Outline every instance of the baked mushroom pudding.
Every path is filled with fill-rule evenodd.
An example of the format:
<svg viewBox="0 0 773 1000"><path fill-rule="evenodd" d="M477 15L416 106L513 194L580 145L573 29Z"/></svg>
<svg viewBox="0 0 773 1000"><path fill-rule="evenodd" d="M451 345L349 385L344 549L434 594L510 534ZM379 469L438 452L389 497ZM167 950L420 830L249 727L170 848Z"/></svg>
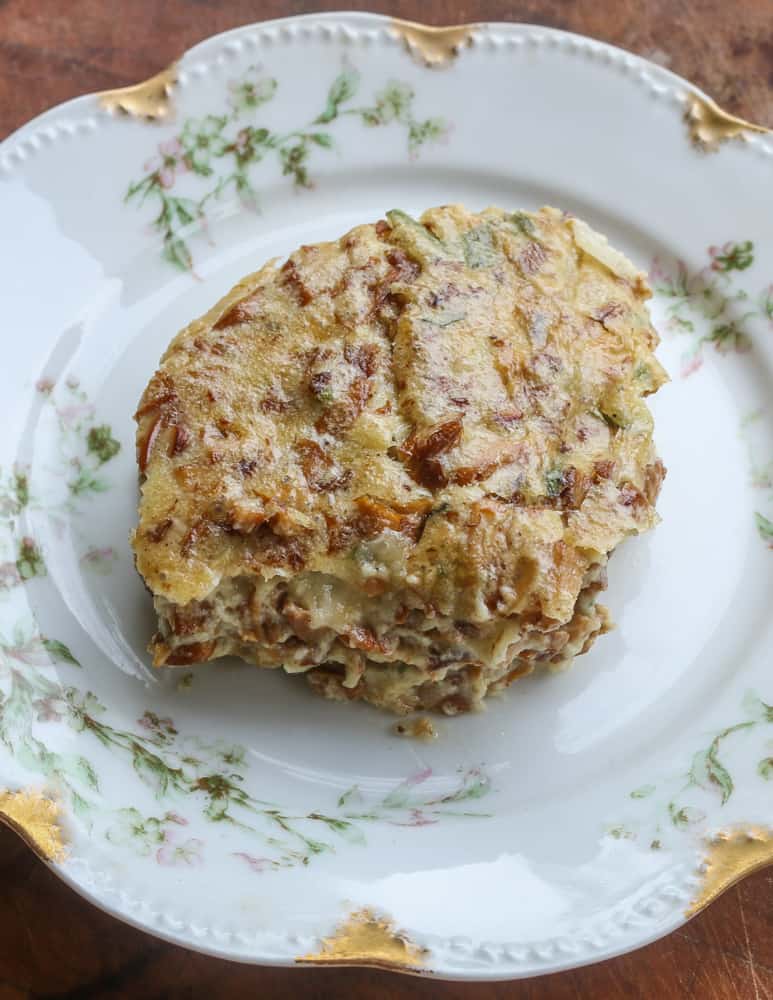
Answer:
<svg viewBox="0 0 773 1000"><path fill-rule="evenodd" d="M418 221L399 210L328 243L302 246L281 266L269 261L175 337L143 394L136 414L141 500L133 545L138 570L153 595L159 627L150 644L155 666L181 666L231 656L305 675L314 690L332 699L367 701L397 713L432 709L451 715L469 710L537 667L564 668L610 627L606 609L597 602L610 552L627 536L651 529L658 519L654 506L665 471L653 448L653 420L644 399L667 379L653 352L658 342L645 305L650 294L644 275L584 222L551 208L514 213L492 208L477 214L455 205L429 209Z"/></svg>

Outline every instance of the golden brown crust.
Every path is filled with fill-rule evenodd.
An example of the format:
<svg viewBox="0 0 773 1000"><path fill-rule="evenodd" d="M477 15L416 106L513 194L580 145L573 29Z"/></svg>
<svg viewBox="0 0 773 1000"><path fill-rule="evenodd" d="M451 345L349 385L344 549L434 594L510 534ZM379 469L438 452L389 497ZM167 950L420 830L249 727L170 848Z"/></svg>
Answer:
<svg viewBox="0 0 773 1000"><path fill-rule="evenodd" d="M530 214L447 206L427 211L419 222L397 211L377 224L358 227L336 242L302 247L280 268L270 262L174 338L138 407L138 463L145 480L134 546L139 571L156 597L161 622L154 648L156 663L187 663L231 653L290 670L343 670L343 684L390 708L390 693L373 695L372 672L392 664L427 672L452 655L479 675L464 688L478 693L523 669L515 652L526 637L572 623L581 591L620 540L656 524L654 505L664 470L652 447L652 419L643 398L665 381L645 303L649 293L643 275L584 224L549 208ZM578 652L597 624L592 614L579 630L566 643ZM554 634L550 656L565 660ZM427 674L413 688L441 681Z"/></svg>

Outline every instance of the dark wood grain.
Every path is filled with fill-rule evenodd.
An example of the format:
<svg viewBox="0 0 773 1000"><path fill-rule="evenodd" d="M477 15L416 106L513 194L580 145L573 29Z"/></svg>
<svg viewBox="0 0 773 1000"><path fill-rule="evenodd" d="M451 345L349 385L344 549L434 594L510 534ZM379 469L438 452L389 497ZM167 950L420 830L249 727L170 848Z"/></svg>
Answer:
<svg viewBox="0 0 773 1000"><path fill-rule="evenodd" d="M638 952L588 968L529 981L484 985L446 984L366 970L278 970L247 967L208 958L156 940L113 919L80 899L59 881L9 832L0 826L0 1000L34 997L120 998L260 998L303 1000L356 996L365 1000L409 997L446 1000L491 1000L495 998L601 1000L620 997L667 1000L689 997L723 1000L773 1000L773 873L762 872L731 891L677 933ZM311 5L295 0L131 0L0 0L0 135L6 135L41 110L80 93L135 83L164 67L189 46L212 33L258 19L350 6L343 2ZM618 0L613 4L594 0L402 0L392 5L371 0L370 9L434 23L486 20L526 21L582 32L650 57L696 82L729 111L773 127L773 5L770 0L693 0Z"/></svg>

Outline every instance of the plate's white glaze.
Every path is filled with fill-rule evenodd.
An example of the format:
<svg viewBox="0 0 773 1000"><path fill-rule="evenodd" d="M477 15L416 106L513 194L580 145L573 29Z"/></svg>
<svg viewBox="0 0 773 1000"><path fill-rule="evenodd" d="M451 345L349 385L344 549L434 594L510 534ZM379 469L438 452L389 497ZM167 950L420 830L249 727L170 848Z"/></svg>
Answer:
<svg viewBox="0 0 773 1000"><path fill-rule="evenodd" d="M299 18L241 29L202 43L183 57L174 98L176 118L161 125L109 115L94 96L72 101L30 123L0 146L5 325L0 383L6 432L0 438L0 788L43 787L62 800L70 855L56 870L78 890L122 918L195 948L242 960L282 964L314 951L351 912L365 908L391 919L424 953L423 968L445 978L506 978L553 970L625 951L676 928L699 888L703 838L737 823L773 825L773 704L771 596L773 592L773 260L768 205L773 177L773 143L760 136L702 155L689 142L682 114L691 86L656 66L591 40L524 26L484 25L450 66L430 71L412 58L383 17L348 14ZM131 413L171 335L262 261L400 207L412 212L453 201L530 208L549 202L582 216L653 274L661 359L674 379L654 400L658 444L669 471L661 499L662 526L624 545L612 561L607 601L619 626L565 675L527 678L482 714L439 722L440 738L431 745L395 739L390 718L366 707L328 704L309 693L304 680L230 663L168 674L151 673L144 648L154 617L126 544L137 501Z"/></svg>

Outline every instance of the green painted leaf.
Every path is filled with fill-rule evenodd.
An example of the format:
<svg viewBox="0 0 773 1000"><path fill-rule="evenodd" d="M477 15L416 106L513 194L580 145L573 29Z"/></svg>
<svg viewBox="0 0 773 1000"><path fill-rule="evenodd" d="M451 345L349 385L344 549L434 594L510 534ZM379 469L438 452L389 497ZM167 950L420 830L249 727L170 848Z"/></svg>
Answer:
<svg viewBox="0 0 773 1000"><path fill-rule="evenodd" d="M135 771L144 783L152 789L157 797L161 798L167 793L170 783L170 770L159 757L145 750L135 743L132 748L133 752L132 763Z"/></svg>
<svg viewBox="0 0 773 1000"><path fill-rule="evenodd" d="M362 801L362 795L357 785L354 785L342 794L339 798L337 803L339 808Z"/></svg>
<svg viewBox="0 0 773 1000"><path fill-rule="evenodd" d="M766 542L773 544L773 522L759 512L755 512L755 521L759 535Z"/></svg>
<svg viewBox="0 0 773 1000"><path fill-rule="evenodd" d="M353 70L346 70L336 77L328 92L326 108L314 121L315 124L326 123L334 120L338 115L340 106L352 98L356 93L359 86L359 73Z"/></svg>
<svg viewBox="0 0 773 1000"><path fill-rule="evenodd" d="M90 819L92 809L92 805L86 799L73 789L70 789L70 799L75 812L81 819L86 820Z"/></svg>
<svg viewBox="0 0 773 1000"><path fill-rule="evenodd" d="M636 833L625 826L621 824L607 828L607 833L615 839L619 839L636 840Z"/></svg>
<svg viewBox="0 0 773 1000"><path fill-rule="evenodd" d="M712 267L720 271L745 270L754 262L754 247L753 242L748 240L741 242L729 242L722 247L720 252L713 249L710 252L713 259Z"/></svg>
<svg viewBox="0 0 773 1000"><path fill-rule="evenodd" d="M759 697L753 690L748 690L743 697L742 704L745 711L755 721L773 722L773 706L765 703Z"/></svg>
<svg viewBox="0 0 773 1000"><path fill-rule="evenodd" d="M92 427L89 431L87 437L87 450L98 457L101 465L109 461L120 451L120 444L112 435L110 426L108 424Z"/></svg>
<svg viewBox="0 0 773 1000"><path fill-rule="evenodd" d="M648 797L653 794L656 789L656 786L651 784L645 784L634 790L630 794L631 799L642 799Z"/></svg>
<svg viewBox="0 0 773 1000"><path fill-rule="evenodd" d="M715 750L711 750L707 755L707 767L709 779L718 786L721 792L721 799L723 806L730 797L734 789L734 785L730 774L717 757Z"/></svg>
<svg viewBox="0 0 773 1000"><path fill-rule="evenodd" d="M28 478L25 474L18 472L14 472L13 487L19 510L24 509L29 502L30 497L29 490Z"/></svg>
<svg viewBox="0 0 773 1000"><path fill-rule="evenodd" d="M190 270L192 267L192 256L186 243L178 237L170 236L164 242L163 257L169 262L182 270Z"/></svg>
<svg viewBox="0 0 773 1000"><path fill-rule="evenodd" d="M773 780L773 757L768 757L759 761L757 770L761 777L767 780Z"/></svg>
<svg viewBox="0 0 773 1000"><path fill-rule="evenodd" d="M324 852L333 851L332 846L324 842L303 836L302 838L308 848L312 854L319 854Z"/></svg>
<svg viewBox="0 0 773 1000"><path fill-rule="evenodd" d="M94 790L99 790L99 783L97 775L91 763L84 756L78 756L76 763L78 775L84 782L89 787Z"/></svg>
<svg viewBox="0 0 773 1000"><path fill-rule="evenodd" d="M328 149L332 148L334 144L332 136L326 133L310 133L309 138L319 146Z"/></svg>
<svg viewBox="0 0 773 1000"><path fill-rule="evenodd" d="M404 807L408 804L410 797L410 788L404 783L402 783L388 793L382 801L382 805L386 808L400 808Z"/></svg>
<svg viewBox="0 0 773 1000"><path fill-rule="evenodd" d="M355 843L363 845L366 843L366 839L362 832L355 824L350 821L327 816L319 814L311 814L308 818L318 820L324 823L333 831L344 839L351 843Z"/></svg>
<svg viewBox="0 0 773 1000"><path fill-rule="evenodd" d="M189 224L195 221L195 216L189 205L181 199L174 199L174 208L180 223L184 225Z"/></svg>
<svg viewBox="0 0 773 1000"><path fill-rule="evenodd" d="M21 540L15 565L20 578L25 581L38 577L43 577L47 575L46 565L40 548L33 539L25 537Z"/></svg>
<svg viewBox="0 0 773 1000"><path fill-rule="evenodd" d="M82 666L66 645L58 640L43 637L41 641L47 652L57 661L65 662L75 666Z"/></svg>
<svg viewBox="0 0 773 1000"><path fill-rule="evenodd" d="M491 788L491 783L489 778L481 772L477 771L471 771L465 774L462 786L455 791L441 798L439 802L446 803L463 801L465 800L482 798L490 792Z"/></svg>
<svg viewBox="0 0 773 1000"><path fill-rule="evenodd" d="M684 829L705 819L705 814L697 808L689 806L678 808L674 802L670 802L668 808L673 825L680 829Z"/></svg>

